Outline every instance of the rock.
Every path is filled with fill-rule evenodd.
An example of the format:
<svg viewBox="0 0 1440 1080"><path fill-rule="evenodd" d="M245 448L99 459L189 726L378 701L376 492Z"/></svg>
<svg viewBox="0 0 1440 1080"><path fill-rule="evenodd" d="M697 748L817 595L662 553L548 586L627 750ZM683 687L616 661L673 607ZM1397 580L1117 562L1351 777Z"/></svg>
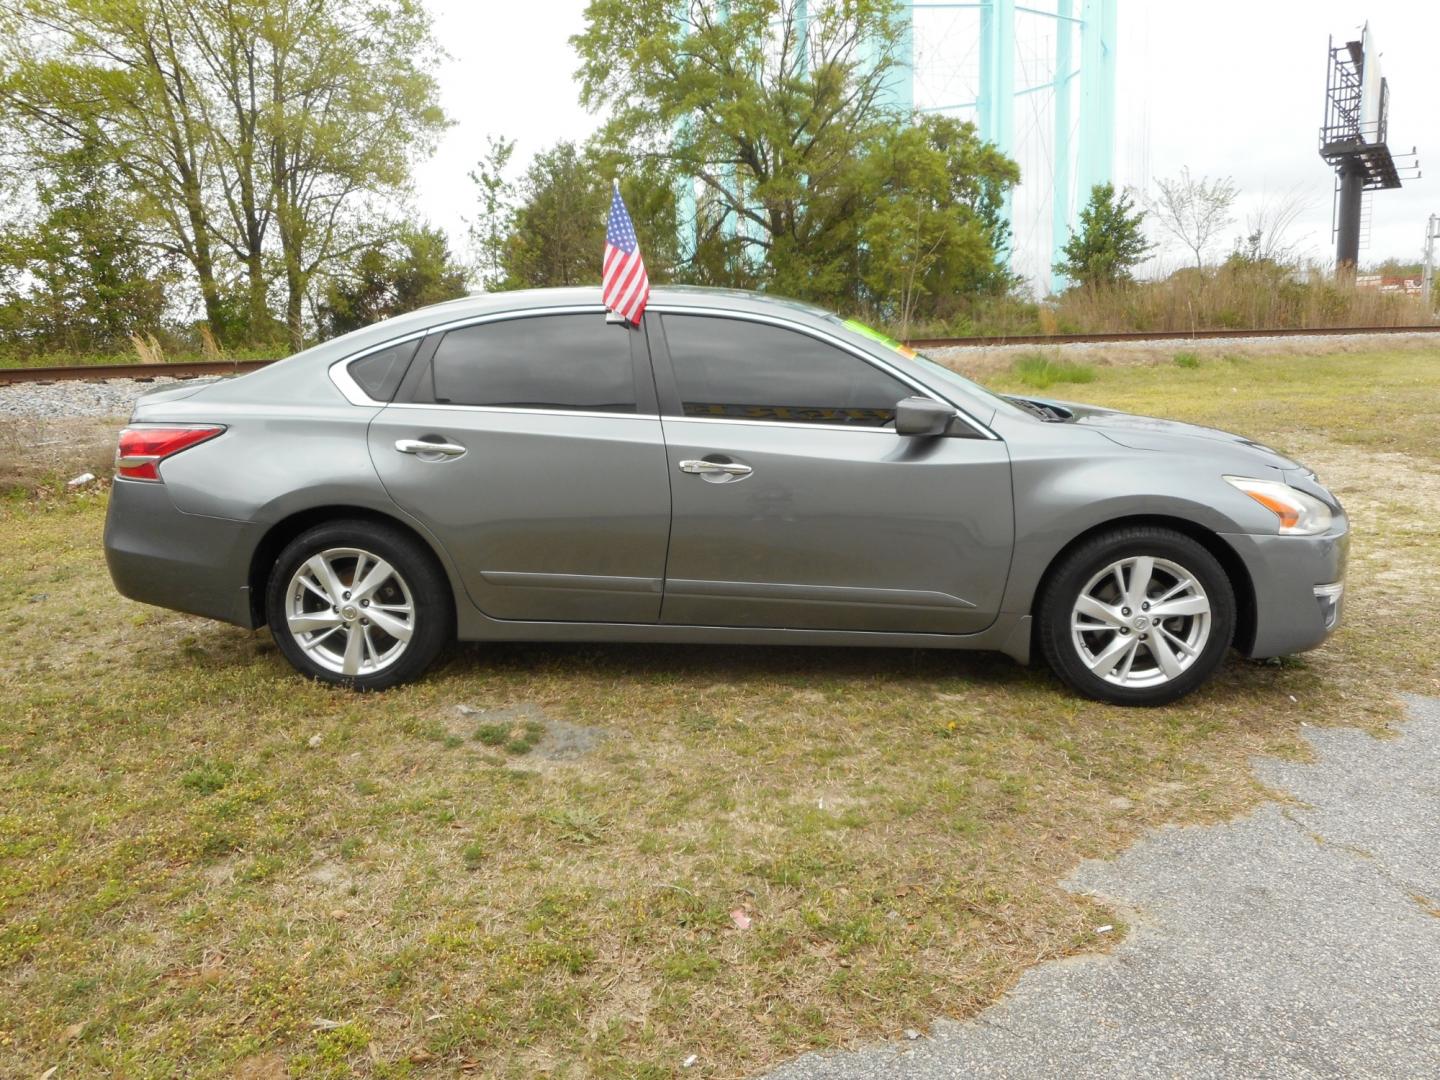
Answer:
<svg viewBox="0 0 1440 1080"><path fill-rule="evenodd" d="M321 735L317 733L311 736L308 741L307 745L313 749L317 748L321 745L323 740Z"/></svg>

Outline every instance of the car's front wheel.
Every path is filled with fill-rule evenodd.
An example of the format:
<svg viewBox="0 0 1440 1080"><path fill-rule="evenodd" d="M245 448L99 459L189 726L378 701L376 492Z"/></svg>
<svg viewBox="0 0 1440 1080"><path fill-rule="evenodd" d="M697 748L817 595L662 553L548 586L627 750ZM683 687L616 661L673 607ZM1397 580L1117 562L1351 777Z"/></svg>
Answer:
<svg viewBox="0 0 1440 1080"><path fill-rule="evenodd" d="M268 622L279 649L298 671L315 679L365 690L386 688L419 676L429 665L452 635L452 611L448 582L431 554L403 531L378 523L355 520L324 523L300 534L285 547L276 560L268 584L266 602Z"/></svg>
<svg viewBox="0 0 1440 1080"><path fill-rule="evenodd" d="M1072 688L1089 697L1116 704L1157 706L1184 696L1207 679L1220 664L1235 632L1234 590L1221 564L1202 544L1180 532L1139 525L1098 534L1067 554L1048 579L1038 610L1040 648L1055 673Z"/></svg>

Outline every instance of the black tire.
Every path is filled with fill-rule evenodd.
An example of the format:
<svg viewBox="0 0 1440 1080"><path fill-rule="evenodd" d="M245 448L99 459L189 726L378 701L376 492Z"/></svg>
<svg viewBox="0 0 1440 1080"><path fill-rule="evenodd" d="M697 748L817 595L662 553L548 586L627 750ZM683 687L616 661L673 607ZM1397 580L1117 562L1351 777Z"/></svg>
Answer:
<svg viewBox="0 0 1440 1080"><path fill-rule="evenodd" d="M454 635L454 606L449 582L433 553L408 533L396 527L368 520L337 520L312 527L293 539L280 553L271 570L266 591L267 620L280 651L297 671L313 679L364 691L383 689L419 678ZM393 596L398 588L409 589L410 637L392 661L380 669L353 675L329 668L309 655L291 631L286 612L292 580L303 564L319 553L351 547L387 561L399 577L385 586ZM383 643L400 643L379 630L378 620L373 633ZM348 636L355 623L341 629ZM322 600L317 613L324 616ZM338 573L345 573L343 560Z"/></svg>
<svg viewBox="0 0 1440 1080"><path fill-rule="evenodd" d="M1236 620L1234 588L1219 561L1202 544L1178 531L1155 526L1130 526L1098 534L1064 555L1051 571L1043 587L1037 610L1039 648L1055 674L1075 691L1090 698L1118 705L1153 706L1169 703L1191 692L1214 673L1232 642ZM1092 672L1072 631L1075 607L1083 590L1097 575L1120 560L1143 556L1165 561L1179 567L1199 583L1209 603L1209 632L1202 646L1198 639L1191 646L1200 650L1182 671L1165 681L1149 686L1120 685ZM1137 663L1152 668L1158 677L1159 660L1146 644L1136 652ZM1106 630L1083 639L1101 644L1118 640L1119 631ZM1183 618L1166 622L1183 630L1189 625ZM1123 633L1137 637L1142 629L1128 627ZM1146 634L1159 634L1152 626ZM1163 576L1156 588L1165 583Z"/></svg>

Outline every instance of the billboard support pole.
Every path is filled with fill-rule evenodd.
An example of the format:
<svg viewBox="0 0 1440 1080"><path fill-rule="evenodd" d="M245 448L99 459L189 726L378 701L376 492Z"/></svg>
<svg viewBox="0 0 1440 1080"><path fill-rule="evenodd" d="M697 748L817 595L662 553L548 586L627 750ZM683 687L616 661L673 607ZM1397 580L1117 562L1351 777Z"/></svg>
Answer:
<svg viewBox="0 0 1440 1080"><path fill-rule="evenodd" d="M1336 259L1336 276L1352 280L1358 264L1365 175L1364 169L1348 162L1339 169L1339 181Z"/></svg>

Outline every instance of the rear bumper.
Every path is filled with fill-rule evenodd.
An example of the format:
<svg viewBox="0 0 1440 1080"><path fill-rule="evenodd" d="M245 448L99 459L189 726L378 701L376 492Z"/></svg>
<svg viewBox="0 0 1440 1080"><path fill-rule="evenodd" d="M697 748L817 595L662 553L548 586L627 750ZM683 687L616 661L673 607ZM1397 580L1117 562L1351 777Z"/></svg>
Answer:
<svg viewBox="0 0 1440 1080"><path fill-rule="evenodd" d="M247 522L181 513L174 505L164 484L116 480L112 488L104 536L106 558L113 582L120 593L133 600L253 628L247 583L250 557L259 538L257 527Z"/></svg>
<svg viewBox="0 0 1440 1080"><path fill-rule="evenodd" d="M1336 529L1316 537L1266 536L1231 534L1222 536L1246 564L1255 594L1255 629L1252 642L1239 642L1245 655L1258 659L1301 652L1321 645L1338 627L1343 607L1343 593L1330 587L1343 583L1350 539L1344 518L1338 519Z"/></svg>

